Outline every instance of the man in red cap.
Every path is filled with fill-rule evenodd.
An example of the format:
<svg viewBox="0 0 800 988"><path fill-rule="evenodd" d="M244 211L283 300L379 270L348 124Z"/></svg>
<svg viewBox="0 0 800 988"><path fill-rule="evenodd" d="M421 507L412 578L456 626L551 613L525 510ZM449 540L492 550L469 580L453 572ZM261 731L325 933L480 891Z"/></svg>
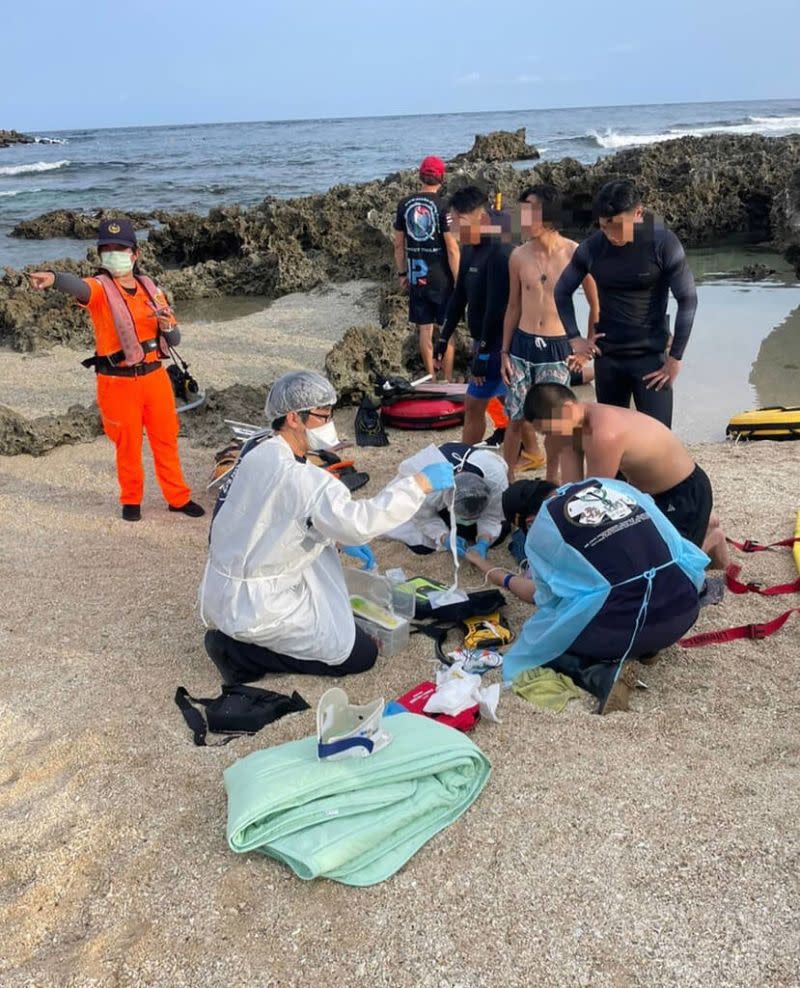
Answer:
<svg viewBox="0 0 800 988"><path fill-rule="evenodd" d="M421 186L418 192L402 199L398 205L394 226L395 233L394 250L396 272L401 288L409 293L409 322L418 326L420 353L427 373L434 377L433 348L433 326L441 324L459 267L459 248L457 238L449 231L449 219L445 203L440 193L445 171L445 163L437 156L428 156L422 161L419 171ZM451 342L445 354L442 365L444 380L452 379L455 344Z"/></svg>

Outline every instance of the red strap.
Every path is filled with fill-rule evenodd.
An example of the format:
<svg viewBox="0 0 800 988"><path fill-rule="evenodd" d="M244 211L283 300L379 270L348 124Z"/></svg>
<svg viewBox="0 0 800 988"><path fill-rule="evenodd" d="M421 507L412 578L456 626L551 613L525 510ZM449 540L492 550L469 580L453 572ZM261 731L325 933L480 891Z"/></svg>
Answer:
<svg viewBox="0 0 800 988"><path fill-rule="evenodd" d="M681 647L688 648L699 647L711 644L720 644L741 639L748 639L759 640L770 636L779 630L793 613L800 613L800 608L794 608L787 611L770 621L762 624L753 624L703 633L682 639L678 643Z"/></svg>
<svg viewBox="0 0 800 988"><path fill-rule="evenodd" d="M773 543L765 545L749 540L745 540L742 544L729 538L725 540L739 550L748 553L766 551L779 547L789 547L800 541L800 536L795 536Z"/></svg>
<svg viewBox="0 0 800 988"><path fill-rule="evenodd" d="M727 588L734 594L744 594L752 592L764 596L772 596L796 592L800 592L800 577L793 582L765 587L760 584L752 582L744 584L738 578L743 568L737 564L730 564L726 570L725 576Z"/></svg>

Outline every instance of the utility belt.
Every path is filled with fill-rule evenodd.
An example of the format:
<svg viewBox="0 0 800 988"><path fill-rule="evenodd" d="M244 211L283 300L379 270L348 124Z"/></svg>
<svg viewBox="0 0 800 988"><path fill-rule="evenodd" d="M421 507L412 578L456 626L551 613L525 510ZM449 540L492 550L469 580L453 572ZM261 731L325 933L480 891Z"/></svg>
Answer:
<svg viewBox="0 0 800 988"><path fill-rule="evenodd" d="M147 363L143 362L130 366L118 366L125 358L124 349L102 356L96 354L80 362L87 369L94 368L96 374L102 374L108 376L133 377L149 374L160 367L161 352L158 338L155 338L139 342L145 355L155 352L159 353L159 360Z"/></svg>

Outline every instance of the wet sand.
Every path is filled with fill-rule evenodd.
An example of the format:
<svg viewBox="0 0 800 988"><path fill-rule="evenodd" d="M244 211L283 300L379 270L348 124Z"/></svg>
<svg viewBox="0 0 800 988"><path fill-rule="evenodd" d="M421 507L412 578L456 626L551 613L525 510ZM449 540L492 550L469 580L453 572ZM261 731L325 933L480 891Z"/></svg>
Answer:
<svg viewBox="0 0 800 988"><path fill-rule="evenodd" d="M324 881L304 884L281 865L257 855L235 856L226 845L222 769L248 752L314 732L313 708L219 748L196 749L172 698L179 684L196 696L215 696L219 685L202 647L202 628L193 605L207 547L207 523L167 514L149 471L143 522L131 526L119 520L110 444L100 440L40 457L0 458L0 578L5 589L0 632L0 983L6 988L144 985L168 988L327 985L457 988L499 985L788 988L796 984L800 921L797 872L800 709L796 616L776 637L688 651L672 648L643 677L630 712L596 717L588 700L572 702L563 714L541 713L511 694L501 700L502 725L480 723L473 737L494 764L489 786L465 816L419 851L399 874L375 888L352 889ZM771 541L792 533L796 508L800 444L770 444L698 446L693 452L711 476L720 513L732 534ZM345 684L354 700L396 696L431 674L431 644L414 638L411 648ZM766 619L785 610L793 598L731 597L702 613L697 631ZM405 454L437 436L392 433L388 449L354 451L358 465L373 476L364 494L376 493ZM400 545L375 544L380 566L449 578L447 556L414 557ZM771 583L789 580L795 572L788 551L746 557L746 577ZM314 707L328 683L298 676L272 678L260 685L286 692L296 688ZM202 492L212 461L210 452L183 446L184 461L195 490ZM339 435L351 436L353 411L337 413ZM506 609L515 630L528 612L516 601ZM492 552L501 566L511 559L502 547Z"/></svg>

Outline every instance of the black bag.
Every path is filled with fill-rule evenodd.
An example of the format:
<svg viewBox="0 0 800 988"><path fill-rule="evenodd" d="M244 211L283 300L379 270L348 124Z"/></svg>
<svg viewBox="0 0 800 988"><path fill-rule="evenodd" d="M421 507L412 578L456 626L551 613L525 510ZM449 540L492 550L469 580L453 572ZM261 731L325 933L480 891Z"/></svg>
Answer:
<svg viewBox="0 0 800 988"><path fill-rule="evenodd" d="M357 446L363 446L382 447L388 445L389 441L384 428L379 406L374 402L365 396L362 400L355 418L354 429Z"/></svg>
<svg viewBox="0 0 800 988"><path fill-rule="evenodd" d="M506 605L506 598L497 588L468 594L468 600L439 607L434 609L428 600L417 596L415 612L415 620L422 619L434 619L436 623L456 623L477 615L483 615L493 613Z"/></svg>
<svg viewBox="0 0 800 988"><path fill-rule="evenodd" d="M295 691L291 696L244 685L222 685L222 695L216 698L195 698L189 695L184 687L178 687L174 698L187 724L194 734L194 745L207 746L205 738L208 732L229 734L235 736L255 733L265 726L290 713L309 709L309 704ZM200 711L192 704L198 704L205 708L205 715ZM225 744L233 738L229 737L219 743Z"/></svg>

